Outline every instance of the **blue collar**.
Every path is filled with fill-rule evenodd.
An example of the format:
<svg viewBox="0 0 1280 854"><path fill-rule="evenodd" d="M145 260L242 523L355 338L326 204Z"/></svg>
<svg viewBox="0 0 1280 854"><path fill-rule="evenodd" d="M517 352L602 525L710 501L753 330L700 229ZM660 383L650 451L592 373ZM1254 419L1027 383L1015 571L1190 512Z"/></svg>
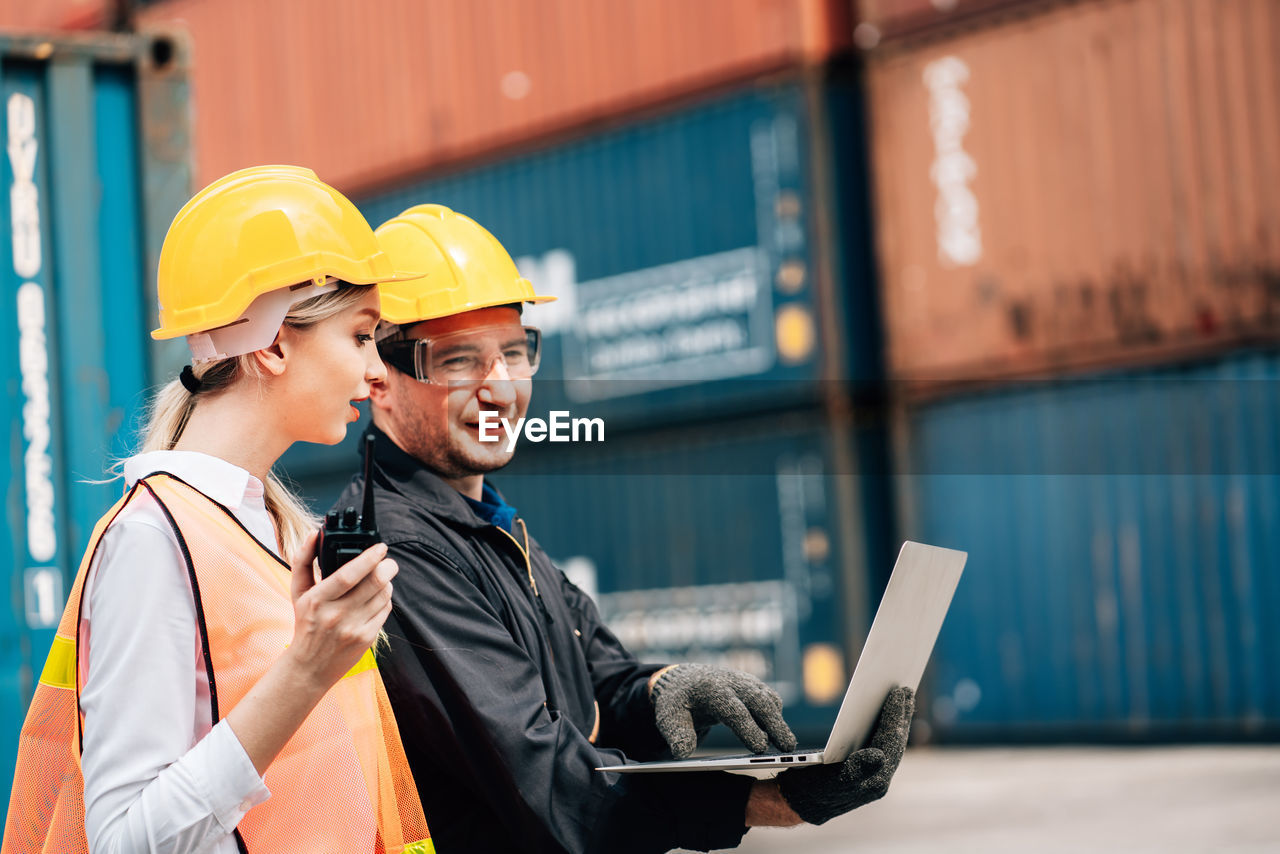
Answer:
<svg viewBox="0 0 1280 854"><path fill-rule="evenodd" d="M517 515L517 510L506 503L498 492L486 480L482 487L482 498L479 502L464 495L462 497L476 514L485 521L514 535L513 526L514 519Z"/></svg>

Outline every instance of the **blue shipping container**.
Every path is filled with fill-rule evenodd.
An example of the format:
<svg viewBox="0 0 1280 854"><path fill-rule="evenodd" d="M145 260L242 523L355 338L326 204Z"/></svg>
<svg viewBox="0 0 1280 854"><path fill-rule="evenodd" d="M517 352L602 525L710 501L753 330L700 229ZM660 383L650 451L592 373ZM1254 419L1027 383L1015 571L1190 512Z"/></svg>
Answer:
<svg viewBox="0 0 1280 854"><path fill-rule="evenodd" d="M843 392L845 383L875 383L882 375L878 312L871 284L861 105L856 82L837 71L785 81L766 82L586 138L357 200L374 226L419 203L442 203L477 220L500 240L540 291L561 297L556 303L526 307L525 320L547 333L529 417L546 417L553 409L605 421L609 435L669 424L696 422L801 406ZM296 446L280 463L291 476L304 479L345 466L347 457L314 446Z"/></svg>
<svg viewBox="0 0 1280 854"><path fill-rule="evenodd" d="M99 483L111 463L132 450L138 414L157 363L170 363L172 356L149 345L148 331L154 318L154 267L167 224L188 195L189 181L186 69L180 44L165 36L0 36L0 129L8 151L0 171L0 220L8 224L0 243L0 319L6 411L6 450L0 457L0 481L6 484L0 554L7 594L0 609L0 777L9 788L20 725L94 522L119 495L119 483Z"/></svg>
<svg viewBox="0 0 1280 854"><path fill-rule="evenodd" d="M955 740L1063 739L1265 738L1280 732L1280 509L1280 356L1242 355L1216 364L1062 383L927 405L909 414L910 471L900 480L913 515L907 528L924 541L967 550L971 555L935 655L935 695L926 711L939 736Z"/></svg>
<svg viewBox="0 0 1280 854"><path fill-rule="evenodd" d="M615 428L786 407L818 397L818 379L876 379L880 363L872 289L869 285L858 87L835 76L765 83L717 99L484 167L431 179L363 200L360 206L375 226L416 203L442 203L473 217L497 236L540 291L560 296L557 303L528 307L526 319L545 330L547 342L536 405L542 410L570 408L605 418ZM844 313L852 313L854 334L845 336Z"/></svg>

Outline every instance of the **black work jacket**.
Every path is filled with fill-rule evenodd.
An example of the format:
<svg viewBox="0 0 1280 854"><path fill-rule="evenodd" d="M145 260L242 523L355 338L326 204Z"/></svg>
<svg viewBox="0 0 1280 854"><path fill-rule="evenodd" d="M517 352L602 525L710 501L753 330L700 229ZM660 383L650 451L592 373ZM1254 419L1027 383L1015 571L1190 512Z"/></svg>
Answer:
<svg viewBox="0 0 1280 854"><path fill-rule="evenodd" d="M400 570L393 584L393 612L386 625L391 649L378 660L438 852L557 851L663 852L676 847L704 850L734 847L742 840L749 778L719 773L624 775L597 772L593 768L629 756L643 760L666 755L647 693L647 679L660 665L640 665L603 624L594 603L563 575L516 519L514 537L478 517L457 491L371 426L376 441L373 485L378 528ZM335 506L359 505L364 481L358 474Z"/></svg>

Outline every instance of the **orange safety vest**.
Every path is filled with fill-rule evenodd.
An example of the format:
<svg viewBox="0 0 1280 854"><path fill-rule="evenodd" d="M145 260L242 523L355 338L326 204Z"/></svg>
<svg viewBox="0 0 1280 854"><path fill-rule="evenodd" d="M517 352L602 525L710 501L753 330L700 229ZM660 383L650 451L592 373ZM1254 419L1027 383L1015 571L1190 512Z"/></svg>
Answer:
<svg viewBox="0 0 1280 854"><path fill-rule="evenodd" d="M289 566L254 539L226 509L177 478L161 472L138 482L96 525L21 732L13 789L0 854L87 852L84 815L79 694L87 677L87 649L81 648L78 630L83 584L101 536L120 511L144 488L153 496L169 520L187 563L204 650L213 723L241 700L292 640L293 624ZM263 775L272 797L247 812L235 831L241 852L373 852L420 854L434 850L387 696L371 651L323 697Z"/></svg>

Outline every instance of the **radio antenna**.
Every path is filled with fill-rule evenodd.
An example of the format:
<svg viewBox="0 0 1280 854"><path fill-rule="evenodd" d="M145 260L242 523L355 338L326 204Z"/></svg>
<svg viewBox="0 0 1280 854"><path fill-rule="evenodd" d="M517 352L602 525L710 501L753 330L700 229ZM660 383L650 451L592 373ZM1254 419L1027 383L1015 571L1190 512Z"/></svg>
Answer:
<svg viewBox="0 0 1280 854"><path fill-rule="evenodd" d="M375 437L371 434L366 434L364 438L364 465L363 469L364 481L363 504L361 526L365 531L371 532L376 531L376 525L374 505L374 496L372 488L373 464Z"/></svg>

